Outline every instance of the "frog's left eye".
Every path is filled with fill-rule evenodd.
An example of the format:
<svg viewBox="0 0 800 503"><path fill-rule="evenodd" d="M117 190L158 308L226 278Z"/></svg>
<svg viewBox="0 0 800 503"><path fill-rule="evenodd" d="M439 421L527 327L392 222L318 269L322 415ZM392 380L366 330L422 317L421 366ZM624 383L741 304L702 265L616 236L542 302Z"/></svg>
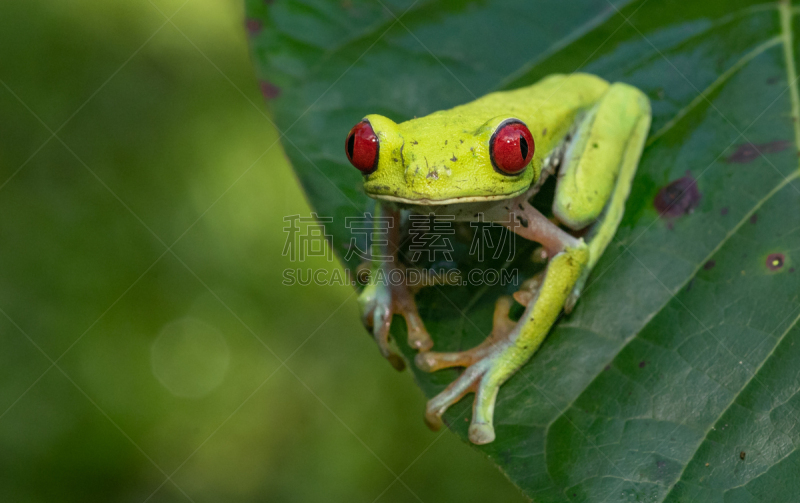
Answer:
<svg viewBox="0 0 800 503"><path fill-rule="evenodd" d="M352 165L358 169L365 175L372 173L377 167L379 155L379 143L378 138L369 122L364 120L352 128L347 138L345 145L346 154Z"/></svg>
<svg viewBox="0 0 800 503"><path fill-rule="evenodd" d="M518 120L512 119L506 121L501 124L490 139L490 157L494 168L505 175L516 175L521 173L531 161L535 150L535 145L532 135L526 125Z"/></svg>

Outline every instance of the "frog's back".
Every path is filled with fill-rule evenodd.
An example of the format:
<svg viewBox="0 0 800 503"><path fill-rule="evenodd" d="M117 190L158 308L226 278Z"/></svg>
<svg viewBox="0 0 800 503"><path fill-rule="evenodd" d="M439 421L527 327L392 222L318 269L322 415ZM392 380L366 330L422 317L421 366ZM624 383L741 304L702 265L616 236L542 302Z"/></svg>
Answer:
<svg viewBox="0 0 800 503"><path fill-rule="evenodd" d="M532 85L514 90L491 93L470 103L456 107L452 111L462 115L485 119L506 114L516 117L526 123L537 141L537 145L549 150L546 144L560 140L579 113L595 104L611 85L602 78L589 74L575 73L570 75L558 74L551 75Z"/></svg>

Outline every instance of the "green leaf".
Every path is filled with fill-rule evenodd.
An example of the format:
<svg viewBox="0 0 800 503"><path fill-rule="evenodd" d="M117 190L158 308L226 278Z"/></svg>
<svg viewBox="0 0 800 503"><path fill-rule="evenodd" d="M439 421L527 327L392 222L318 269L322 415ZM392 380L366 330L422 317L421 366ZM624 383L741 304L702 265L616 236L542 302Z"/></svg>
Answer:
<svg viewBox="0 0 800 503"><path fill-rule="evenodd" d="M800 279L800 190L798 163L797 12L788 2L719 1L491 0L342 0L247 0L253 56L288 155L311 202L321 215L332 216L333 247L343 257L351 240L343 219L371 209L358 172L347 164L342 145L349 128L367 113L381 113L398 122L464 103L491 91L531 84L548 74L581 71L632 84L647 93L653 105L653 125L619 231L595 270L575 312L561 319L537 355L500 390L496 412L497 441L481 448L524 492L538 502L687 501L718 502L796 501L800 438L800 330L798 326ZM421 313L440 350L465 349L480 343L489 331L494 300L513 289L440 287L418 294ZM414 369L415 378L428 397L438 392L458 374L457 369L427 375ZM451 430L466 439L471 395L445 414ZM537 268L529 259L530 245L521 244L513 267L524 277ZM403 322L397 317L392 328L407 356ZM676 204L663 215L658 212L676 197Z"/></svg>

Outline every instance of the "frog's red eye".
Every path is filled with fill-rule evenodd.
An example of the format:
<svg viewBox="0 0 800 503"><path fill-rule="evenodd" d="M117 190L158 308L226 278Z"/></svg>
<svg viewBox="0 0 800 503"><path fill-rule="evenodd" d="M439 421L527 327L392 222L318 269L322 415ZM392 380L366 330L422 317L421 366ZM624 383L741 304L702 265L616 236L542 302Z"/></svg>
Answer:
<svg viewBox="0 0 800 503"><path fill-rule="evenodd" d="M490 155L493 166L501 173L509 175L516 175L522 172L531 161L535 150L534 140L527 126L519 120L512 119L502 123L491 137L490 144Z"/></svg>
<svg viewBox="0 0 800 503"><path fill-rule="evenodd" d="M352 128L348 136L345 144L345 148L348 159L352 165L366 175L374 172L377 167L379 154L379 142L377 137L369 122L364 120Z"/></svg>

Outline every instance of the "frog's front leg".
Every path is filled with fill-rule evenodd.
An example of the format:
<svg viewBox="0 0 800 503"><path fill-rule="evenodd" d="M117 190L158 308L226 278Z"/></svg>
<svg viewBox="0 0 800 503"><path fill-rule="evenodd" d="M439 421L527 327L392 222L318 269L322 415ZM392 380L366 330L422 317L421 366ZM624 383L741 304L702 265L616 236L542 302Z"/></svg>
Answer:
<svg viewBox="0 0 800 503"><path fill-rule="evenodd" d="M365 326L373 335L381 353L399 371L405 367L404 360L392 347L389 335L393 314L400 314L405 318L408 330L408 342L410 346L421 351L426 351L432 347L433 343L419 315L413 295L406 281L406 268L398 259L398 251L400 243L400 216L397 210L378 204L376 211L375 226L387 221L389 229L379 229L387 234L387 238L372 241L372 259L369 282L358 298L362 313L362 320Z"/></svg>

